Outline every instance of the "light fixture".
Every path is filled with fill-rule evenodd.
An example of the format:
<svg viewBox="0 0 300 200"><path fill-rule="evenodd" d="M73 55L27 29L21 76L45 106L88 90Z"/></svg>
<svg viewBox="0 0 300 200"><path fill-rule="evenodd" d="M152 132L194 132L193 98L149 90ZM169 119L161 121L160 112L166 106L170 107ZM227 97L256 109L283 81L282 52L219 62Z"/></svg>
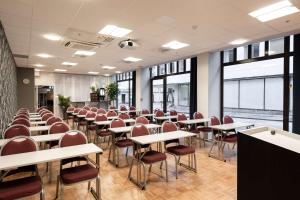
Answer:
<svg viewBox="0 0 300 200"><path fill-rule="evenodd" d="M132 57L129 57L122 59L127 62L137 62L142 60L143 59Z"/></svg>
<svg viewBox="0 0 300 200"><path fill-rule="evenodd" d="M39 72L44 70L39 69L35 69L35 72Z"/></svg>
<svg viewBox="0 0 300 200"><path fill-rule="evenodd" d="M178 41L174 40L175 41L172 41L163 45L162 46L162 47L167 48L174 49L178 49L183 48L188 46L190 45L186 43L182 43Z"/></svg>
<svg viewBox="0 0 300 200"><path fill-rule="evenodd" d="M109 77L111 75L109 74L103 74L104 76Z"/></svg>
<svg viewBox="0 0 300 200"><path fill-rule="evenodd" d="M100 73L98 72L90 71L87 73L91 74L95 74L95 75Z"/></svg>
<svg viewBox="0 0 300 200"><path fill-rule="evenodd" d="M121 71L115 71L115 73L119 74L123 72Z"/></svg>
<svg viewBox="0 0 300 200"><path fill-rule="evenodd" d="M237 39L230 42L231 45L240 45L245 43L249 41L246 39Z"/></svg>
<svg viewBox="0 0 300 200"><path fill-rule="evenodd" d="M62 37L56 34L44 34L43 37L49 40L56 41L58 41L62 39Z"/></svg>
<svg viewBox="0 0 300 200"><path fill-rule="evenodd" d="M40 64L35 64L32 66L37 67L44 67L46 65Z"/></svg>
<svg viewBox="0 0 300 200"><path fill-rule="evenodd" d="M68 70L64 69L54 69L54 71L59 72L66 72Z"/></svg>
<svg viewBox="0 0 300 200"><path fill-rule="evenodd" d="M117 67L109 66L102 66L103 69L109 69L107 70L115 69Z"/></svg>
<svg viewBox="0 0 300 200"><path fill-rule="evenodd" d="M39 53L41 54L37 54L37 56L44 58L49 58L54 56L44 53Z"/></svg>
<svg viewBox="0 0 300 200"><path fill-rule="evenodd" d="M265 22L282 17L288 15L298 12L299 12L299 9L293 5L290 1L286 0L285 1L281 1L277 3L273 4L270 5L254 11L248 14L251 16L258 19L259 21L264 22Z"/></svg>
<svg viewBox="0 0 300 200"><path fill-rule="evenodd" d="M98 32L99 34L108 35L115 37L123 37L131 32L132 32L132 30L124 28L118 27L114 25L107 25Z"/></svg>
<svg viewBox="0 0 300 200"><path fill-rule="evenodd" d="M96 54L96 52L90 51L79 50L74 53L75 55L84 56L91 56L95 54Z"/></svg>
<svg viewBox="0 0 300 200"><path fill-rule="evenodd" d="M79 63L66 62L63 62L62 65L71 66L75 66Z"/></svg>

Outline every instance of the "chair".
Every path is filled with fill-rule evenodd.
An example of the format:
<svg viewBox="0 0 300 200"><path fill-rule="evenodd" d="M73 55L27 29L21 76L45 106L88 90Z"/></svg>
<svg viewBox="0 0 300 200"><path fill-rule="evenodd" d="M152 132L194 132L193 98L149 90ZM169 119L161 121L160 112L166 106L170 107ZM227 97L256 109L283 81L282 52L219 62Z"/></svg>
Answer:
<svg viewBox="0 0 300 200"><path fill-rule="evenodd" d="M17 113L17 117L19 115L23 115L29 117L29 113L26 111L21 111Z"/></svg>
<svg viewBox="0 0 300 200"><path fill-rule="evenodd" d="M92 123L94 121L86 121L87 125L87 133L88 141L91 141L91 138L90 131L96 131L96 127L97 127L96 125ZM96 112L90 111L88 111L86 115L86 118L95 118L96 116Z"/></svg>
<svg viewBox="0 0 300 200"><path fill-rule="evenodd" d="M166 180L168 183L168 172L167 157L165 153L162 153L151 149L151 144L138 146L134 143L133 150L133 154L134 156L131 162L128 178L131 180L133 178L131 175L133 164L135 160L138 165L140 165L140 163L143 167L144 173L144 178L143 182L141 186L142 189L146 189L146 181L147 183L146 176L147 178L146 172L147 174L145 165L150 165L148 174L149 173L150 175L151 169L153 164L160 162L161 162L161 167L163 163L164 160L166 167ZM131 133L131 137L135 137L140 136L149 135L149 132L145 125L141 124L137 124L132 128Z"/></svg>
<svg viewBox="0 0 300 200"><path fill-rule="evenodd" d="M73 114L73 118L74 116L73 121L73 127L75 127L75 124L77 126L79 119L76 115L77 114L78 114L81 109L82 108L75 108Z"/></svg>
<svg viewBox="0 0 300 200"><path fill-rule="evenodd" d="M38 112L40 115L44 112L47 111L48 112L52 112L48 110L49 109L44 108L42 109Z"/></svg>
<svg viewBox="0 0 300 200"><path fill-rule="evenodd" d="M163 117L164 116L164 112L160 110L157 110L155 113L155 117ZM160 120L156 119L156 123L159 124L160 124L164 121L162 120Z"/></svg>
<svg viewBox="0 0 300 200"><path fill-rule="evenodd" d="M141 113L144 114L150 114L150 111L147 109L142 109Z"/></svg>
<svg viewBox="0 0 300 200"><path fill-rule="evenodd" d="M97 112L98 111L97 107L91 107L90 111L95 112Z"/></svg>
<svg viewBox="0 0 300 200"><path fill-rule="evenodd" d="M127 165L128 163L128 148L133 145L132 141L131 140L127 138L126 133L121 133L119 134L112 134L112 144L110 147L108 160L112 160L110 159L111 155L111 151L113 151L113 160L115 160L115 152L117 152L117 159L116 166L119 166L119 149L124 148L126 148L126 152L125 157L126 155ZM112 121L110 125L110 128L124 127L126 126L125 122L121 119L116 119Z"/></svg>
<svg viewBox="0 0 300 200"><path fill-rule="evenodd" d="M130 119L130 116L126 113L120 113L118 117L123 120L128 119Z"/></svg>
<svg viewBox="0 0 300 200"><path fill-rule="evenodd" d="M111 110L115 110L117 108L114 106L110 106L109 109Z"/></svg>
<svg viewBox="0 0 300 200"><path fill-rule="evenodd" d="M107 117L115 117L119 115L113 110L109 110L106 114Z"/></svg>
<svg viewBox="0 0 300 200"><path fill-rule="evenodd" d="M77 117L78 119L77 125L77 129L80 130L80 127L82 127L84 131L85 128L86 130L87 122L82 118ZM86 109L81 109L78 113L78 115L86 115L88 112L88 110Z"/></svg>
<svg viewBox="0 0 300 200"><path fill-rule="evenodd" d="M178 113L177 118L178 121L183 121L187 120L187 119L186 115L182 113ZM187 127L180 123L178 123L179 129L189 131L190 129L191 128Z"/></svg>
<svg viewBox="0 0 300 200"><path fill-rule="evenodd" d="M2 137L4 139L8 139L18 136L29 136L31 135L30 131L28 127L21 124L15 124L17 125L13 125L9 127L3 132Z"/></svg>
<svg viewBox="0 0 300 200"><path fill-rule="evenodd" d="M127 109L125 105L121 105L120 107L120 111L127 111Z"/></svg>
<svg viewBox="0 0 300 200"><path fill-rule="evenodd" d="M203 143L205 147L205 143L208 133L214 131L209 127L204 125L206 124L202 123L201 124L197 124L196 126L196 130L194 131L193 132L197 134L199 137L197 139L201 140ZM204 118L203 114L199 112L195 112L193 115L193 118L196 119L202 119ZM201 135L202 132L202 137Z"/></svg>
<svg viewBox="0 0 300 200"><path fill-rule="evenodd" d="M135 118L137 114L136 113L136 107L132 106L130 106L129 109L130 113L129 111L130 118Z"/></svg>
<svg viewBox="0 0 300 200"><path fill-rule="evenodd" d="M48 118L46 122L47 125L51 125L56 122L62 122L63 120L62 119L58 117L53 116L49 118Z"/></svg>
<svg viewBox="0 0 300 200"><path fill-rule="evenodd" d="M88 190L90 190L90 183L92 180L96 180L99 184L100 180L99 173L99 167L95 162L91 160L87 157L76 157L74 158L73 158L61 160L60 165L60 172L57 178L56 194L56 198L59 196L58 193L60 185L72 185L78 183L84 182L88 181ZM85 135L81 132L77 130L73 130L68 132L59 140L59 147L65 147L78 145L85 144L87 143L87 139ZM64 168L64 166L77 161L78 165L69 167L68 168ZM80 164L80 160L86 162L86 164Z"/></svg>
<svg viewBox="0 0 300 200"><path fill-rule="evenodd" d="M138 117L137 116L135 123L136 124L145 124L143 125L148 124L149 124L149 120L145 117L142 116Z"/></svg>
<svg viewBox="0 0 300 200"><path fill-rule="evenodd" d="M82 109L89 111L90 109L90 107L88 106L84 106Z"/></svg>
<svg viewBox="0 0 300 200"><path fill-rule="evenodd" d="M30 120L20 118L15 120L10 124L13 125L19 124L24 125L28 127L32 126L31 125L29 121Z"/></svg>
<svg viewBox="0 0 300 200"><path fill-rule="evenodd" d="M40 108L37 108L36 112L38 113L39 111L43 109L43 107L38 107Z"/></svg>
<svg viewBox="0 0 300 200"><path fill-rule="evenodd" d="M233 139L232 137L230 142L227 143L234 143L233 148L231 149L233 149L237 141L237 137L233 136L234 135L238 134L236 133L238 132L234 129L232 129L227 131L226 132L226 136L228 137L230 136L235 137L233 141L232 139ZM227 115L226 114L223 118L223 123L226 124L234 123L234 121L232 117Z"/></svg>
<svg viewBox="0 0 300 200"><path fill-rule="evenodd" d="M29 120L29 117L27 115L23 114L19 114L15 116L14 119L15 120L21 118Z"/></svg>
<svg viewBox="0 0 300 200"><path fill-rule="evenodd" d="M176 179L178 178L178 165L182 166L195 172L197 172L196 163L197 162L196 160L195 149L190 146L188 146L180 144L180 143L179 139L175 139L173 140L165 141L164 144L166 152L167 153L174 156L175 161ZM179 129L178 128L174 122L169 121L165 121L162 125L162 132L164 133L169 132L176 131ZM181 156L185 156L186 155L192 156L193 157L189 157L189 165L188 165L181 163L180 164L180 160ZM171 144L173 144L172 146L168 146Z"/></svg>
<svg viewBox="0 0 300 200"><path fill-rule="evenodd" d="M47 121L49 118L55 116L51 113L47 113L42 116L42 121Z"/></svg>
<svg viewBox="0 0 300 200"><path fill-rule="evenodd" d="M43 110L45 111L42 111L40 115L43 116L46 114L50 113L51 115L52 113L52 112L48 110Z"/></svg>
<svg viewBox="0 0 300 200"><path fill-rule="evenodd" d="M97 110L97 114L106 114L106 110L102 108L100 108Z"/></svg>
<svg viewBox="0 0 300 200"><path fill-rule="evenodd" d="M60 121L62 122L56 122L51 125L48 131L48 134L52 134L65 133L69 131L70 129L69 125L64 122ZM58 145L58 141L52 141L47 144L49 144L49 148L53 148L51 147L56 146Z"/></svg>
<svg viewBox="0 0 300 200"><path fill-rule="evenodd" d="M102 139L103 137L103 142L105 143L106 138L108 138L107 145L108 147L110 143L110 139L111 133L112 132L108 131L108 129L109 126L105 125L101 125L101 126L98 125L99 128L96 131L96 137L94 139L94 143L98 144L99 142L99 138ZM95 119L96 122L103 121L108 121L107 116L103 114L100 114L96 116Z"/></svg>
<svg viewBox="0 0 300 200"><path fill-rule="evenodd" d="M173 110L170 110L170 116L177 116L178 115L177 111ZM177 122L177 118L172 118L171 121L176 122Z"/></svg>
<svg viewBox="0 0 300 200"><path fill-rule="evenodd" d="M74 112L75 108L76 107L68 107L67 110L67 123L69 123L69 120L73 120L74 119L74 115L73 117L72 113L69 112Z"/></svg>
<svg viewBox="0 0 300 200"><path fill-rule="evenodd" d="M18 199L27 197L38 194L40 195L40 199L43 200L45 199L43 185L42 180L38 173L37 165L32 165L30 166L21 167L9 171L5 171L1 173L0 192L0 199L6 200L13 199ZM38 146L33 140L28 137L24 136L19 136L11 139L1 148L0 156L3 156L16 154L36 151L38 150ZM13 178L10 177L20 173L23 175L25 172L29 174L24 177L11 179ZM9 180L4 181L7 177Z"/></svg>

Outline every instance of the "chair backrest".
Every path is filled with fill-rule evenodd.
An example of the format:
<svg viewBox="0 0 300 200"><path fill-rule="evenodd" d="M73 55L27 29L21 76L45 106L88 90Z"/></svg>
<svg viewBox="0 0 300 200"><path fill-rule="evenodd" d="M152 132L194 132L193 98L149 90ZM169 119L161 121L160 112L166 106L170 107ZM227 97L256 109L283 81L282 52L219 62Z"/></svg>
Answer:
<svg viewBox="0 0 300 200"><path fill-rule="evenodd" d="M108 121L107 116L104 114L99 114L95 117L95 121Z"/></svg>
<svg viewBox="0 0 300 200"><path fill-rule="evenodd" d="M92 111L88 111L86 115L86 118L95 118L97 114L96 113Z"/></svg>
<svg viewBox="0 0 300 200"><path fill-rule="evenodd" d="M89 110L83 109L81 109L78 113L78 115L86 115L88 111Z"/></svg>
<svg viewBox="0 0 300 200"><path fill-rule="evenodd" d="M127 111L127 109L125 105L121 105L120 107L120 111Z"/></svg>
<svg viewBox="0 0 300 200"><path fill-rule="evenodd" d="M95 112L97 112L98 111L97 107L91 107L90 111Z"/></svg>
<svg viewBox="0 0 300 200"><path fill-rule="evenodd" d="M116 107L114 106L110 106L109 109L116 109Z"/></svg>
<svg viewBox="0 0 300 200"><path fill-rule="evenodd" d="M106 113L107 117L112 117L117 116L117 114L114 110L110 110Z"/></svg>
<svg viewBox="0 0 300 200"><path fill-rule="evenodd" d="M203 119L204 118L203 114L199 112L195 112L193 115L193 118L196 119Z"/></svg>
<svg viewBox="0 0 300 200"><path fill-rule="evenodd" d="M63 120L62 119L58 117L52 116L53 117L49 117L46 122L47 125L51 125L55 123L56 122L62 122Z"/></svg>
<svg viewBox="0 0 300 200"><path fill-rule="evenodd" d="M9 127L3 132L2 137L3 139L7 139L12 138L18 136L30 136L30 131L28 127L21 124L15 124L17 125L13 125Z"/></svg>
<svg viewBox="0 0 300 200"><path fill-rule="evenodd" d="M178 129L177 125L174 122L170 121L165 121L162 125L162 132L164 133L168 132L177 131ZM165 141L165 145L167 145L171 143L179 143L179 139L175 139L171 140Z"/></svg>
<svg viewBox="0 0 300 200"><path fill-rule="evenodd" d="M13 125L19 124L24 125L28 127L30 127L31 126L29 120L21 118L15 120L10 124Z"/></svg>
<svg viewBox="0 0 300 200"><path fill-rule="evenodd" d="M223 118L223 123L225 124L234 123L234 121L232 117L227 115L226 114Z"/></svg>
<svg viewBox="0 0 300 200"><path fill-rule="evenodd" d="M80 113L78 112L82 109L80 108L75 108L74 111L74 113Z"/></svg>
<svg viewBox="0 0 300 200"><path fill-rule="evenodd" d="M187 120L187 119L186 115L182 113L178 113L178 118L177 116L178 121L182 121Z"/></svg>
<svg viewBox="0 0 300 200"><path fill-rule="evenodd" d="M145 114L150 114L150 111L147 109L142 109L142 112L140 113Z"/></svg>
<svg viewBox="0 0 300 200"><path fill-rule="evenodd" d="M48 131L49 134L61 133L65 133L69 131L70 129L69 125L68 125L64 122L57 122L53 123L50 127Z"/></svg>
<svg viewBox="0 0 300 200"><path fill-rule="evenodd" d="M118 117L121 119L125 120L126 119L130 119L130 116L126 113L120 113Z"/></svg>
<svg viewBox="0 0 300 200"><path fill-rule="evenodd" d="M87 143L87 139L85 135L85 134L78 130L72 130L65 133L65 135L60 138L59 143L59 147L75 146L76 145L86 144Z"/></svg>
<svg viewBox="0 0 300 200"><path fill-rule="evenodd" d="M67 110L68 111L70 112L75 110L75 108L73 107L68 107Z"/></svg>
<svg viewBox="0 0 300 200"><path fill-rule="evenodd" d="M25 111L21 111L16 114L18 115L24 115L28 117L29 117L29 113Z"/></svg>
<svg viewBox="0 0 300 200"><path fill-rule="evenodd" d="M42 111L40 115L43 116L46 114L50 113L51 115L52 113L52 112L48 110L43 110L45 111Z"/></svg>
<svg viewBox="0 0 300 200"><path fill-rule="evenodd" d="M221 124L219 119L215 116L212 116L211 119L211 123L212 127L214 125L220 125Z"/></svg>
<svg viewBox="0 0 300 200"><path fill-rule="evenodd" d="M48 113L42 116L42 121L47 121L50 117L55 116L51 113Z"/></svg>
<svg viewBox="0 0 300 200"><path fill-rule="evenodd" d="M40 108L37 108L36 112L39 113L39 111L43 109L43 107L38 107Z"/></svg>
<svg viewBox="0 0 300 200"><path fill-rule="evenodd" d="M43 112L48 111L50 111L48 109L44 108L42 108L38 113L41 115Z"/></svg>
<svg viewBox="0 0 300 200"><path fill-rule="evenodd" d="M129 109L131 111L136 111L136 107L132 106L130 106Z"/></svg>
<svg viewBox="0 0 300 200"><path fill-rule="evenodd" d="M112 121L110 125L111 128L124 127L126 126L125 122L121 119L116 119Z"/></svg>
<svg viewBox="0 0 300 200"><path fill-rule="evenodd" d="M158 110L161 110L159 108L155 108L154 111L155 114Z"/></svg>
<svg viewBox="0 0 300 200"><path fill-rule="evenodd" d="M29 120L29 117L27 115L23 114L19 114L15 116L14 119L14 120L17 119L21 118Z"/></svg>
<svg viewBox="0 0 300 200"><path fill-rule="evenodd" d="M164 112L160 110L157 110L155 113L155 117L163 117L164 116Z"/></svg>
<svg viewBox="0 0 300 200"><path fill-rule="evenodd" d="M2 146L0 154L2 156L16 154L30 152L36 151L38 150L38 146L36 142L32 139L26 136L20 136L12 138L9 141Z"/></svg>
<svg viewBox="0 0 300 200"><path fill-rule="evenodd" d="M177 115L177 111L173 110L170 110L170 116L174 116Z"/></svg>
<svg viewBox="0 0 300 200"><path fill-rule="evenodd" d="M131 137L135 137L140 136L149 135L149 131L145 125L143 124L137 124L133 126L131 130Z"/></svg>
<svg viewBox="0 0 300 200"><path fill-rule="evenodd" d="M90 107L89 106L85 106L81 109L88 110L90 110Z"/></svg>
<svg viewBox="0 0 300 200"><path fill-rule="evenodd" d="M149 124L149 120L145 117L141 116L139 117L137 117L136 120L135 124Z"/></svg>
<svg viewBox="0 0 300 200"><path fill-rule="evenodd" d="M106 110L102 108L100 108L97 110L97 114L106 114Z"/></svg>

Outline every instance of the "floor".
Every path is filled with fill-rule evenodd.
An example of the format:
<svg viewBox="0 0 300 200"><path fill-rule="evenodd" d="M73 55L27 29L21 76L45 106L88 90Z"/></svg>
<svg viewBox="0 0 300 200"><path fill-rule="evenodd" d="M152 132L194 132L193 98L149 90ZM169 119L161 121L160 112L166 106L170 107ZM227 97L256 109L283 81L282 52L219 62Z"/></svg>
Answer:
<svg viewBox="0 0 300 200"><path fill-rule="evenodd" d="M153 165L149 180L146 190L141 190L127 179L129 167L116 168L107 161L108 155L107 149L101 157L101 185L102 199L107 200L121 199L130 200L158 199L173 200L185 199L194 200L232 200L237 199L237 175L236 156L231 157L225 162L208 157L210 143L204 148L197 147L196 156L197 154L197 167L198 173L191 172L183 168L179 167L179 177L176 181L175 172L174 158L168 155L169 177L169 182L167 183L164 178L164 168L160 172L159 164ZM65 187L60 199L79 199L85 200L94 199L87 189L87 183L83 183L72 186ZM45 175L45 165L39 165L40 173L43 177L46 199L55 199L56 178L58 167L58 162L52 164L52 181L49 180L49 175ZM126 161L123 156L121 160L121 165L126 165ZM28 199L39 199L37 196ZM92 182L92 186L96 185Z"/></svg>

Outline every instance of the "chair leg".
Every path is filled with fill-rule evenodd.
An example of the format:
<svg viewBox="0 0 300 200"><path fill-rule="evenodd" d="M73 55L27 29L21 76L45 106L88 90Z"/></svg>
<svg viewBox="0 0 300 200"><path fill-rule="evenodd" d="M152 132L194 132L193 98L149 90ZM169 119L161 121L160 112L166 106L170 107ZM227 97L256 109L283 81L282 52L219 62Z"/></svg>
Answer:
<svg viewBox="0 0 300 200"><path fill-rule="evenodd" d="M180 161L178 161L176 156L174 155L173 154L175 161L175 169L176 179L178 179L178 162Z"/></svg>
<svg viewBox="0 0 300 200"><path fill-rule="evenodd" d="M40 200L45 200L44 188L42 186L42 189L40 193Z"/></svg>
<svg viewBox="0 0 300 200"><path fill-rule="evenodd" d="M166 170L166 182L168 182L168 167L167 160L165 160Z"/></svg>
<svg viewBox="0 0 300 200"><path fill-rule="evenodd" d="M88 191L90 191L91 187L91 181L88 181Z"/></svg>
<svg viewBox="0 0 300 200"><path fill-rule="evenodd" d="M60 181L60 177L58 174L57 178L56 191L56 196L55 198L56 200L59 196L59 187Z"/></svg>
<svg viewBox="0 0 300 200"><path fill-rule="evenodd" d="M134 158L133 158L130 165L130 170L129 171L128 178L131 179L131 174L134 160L136 159Z"/></svg>

